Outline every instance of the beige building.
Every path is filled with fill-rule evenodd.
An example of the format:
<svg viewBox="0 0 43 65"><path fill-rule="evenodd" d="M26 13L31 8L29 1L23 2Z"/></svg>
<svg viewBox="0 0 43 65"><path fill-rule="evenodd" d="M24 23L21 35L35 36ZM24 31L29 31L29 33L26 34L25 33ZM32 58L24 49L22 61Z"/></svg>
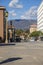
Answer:
<svg viewBox="0 0 43 65"><path fill-rule="evenodd" d="M6 11L5 7L1 6L0 7L0 38L1 36L2 40L5 40L6 34L6 30L5 32L6 27L6 23L5 14L5 9Z"/></svg>
<svg viewBox="0 0 43 65"><path fill-rule="evenodd" d="M31 25L30 26L30 33L33 33L31 32L37 31L37 25L35 24Z"/></svg>
<svg viewBox="0 0 43 65"><path fill-rule="evenodd" d="M14 33L14 29L15 27L11 25L8 25L8 31L10 35L10 38L12 38L12 36Z"/></svg>
<svg viewBox="0 0 43 65"><path fill-rule="evenodd" d="M15 26L11 25L8 25L7 29L8 27L8 43L10 41L11 43L11 39L13 43L15 40Z"/></svg>

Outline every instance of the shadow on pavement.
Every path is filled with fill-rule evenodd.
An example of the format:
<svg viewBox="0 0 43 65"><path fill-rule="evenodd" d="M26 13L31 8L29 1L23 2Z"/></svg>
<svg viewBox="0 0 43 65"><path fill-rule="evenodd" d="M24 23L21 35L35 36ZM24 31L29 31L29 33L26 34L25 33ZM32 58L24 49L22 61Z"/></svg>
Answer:
<svg viewBox="0 0 43 65"><path fill-rule="evenodd" d="M23 58L18 57L16 58L9 58L1 62L0 63L1 64L2 64L14 61L22 59Z"/></svg>
<svg viewBox="0 0 43 65"><path fill-rule="evenodd" d="M9 44L1 43L0 42L0 46L14 46L16 44L12 43L14 44L8 43Z"/></svg>

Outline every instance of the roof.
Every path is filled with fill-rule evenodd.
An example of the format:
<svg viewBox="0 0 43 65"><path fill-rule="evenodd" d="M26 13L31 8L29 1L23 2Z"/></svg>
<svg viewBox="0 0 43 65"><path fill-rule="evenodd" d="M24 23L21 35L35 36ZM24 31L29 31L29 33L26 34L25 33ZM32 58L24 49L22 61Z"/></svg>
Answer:
<svg viewBox="0 0 43 65"><path fill-rule="evenodd" d="M0 6L0 10L5 10L6 8L4 6Z"/></svg>
<svg viewBox="0 0 43 65"><path fill-rule="evenodd" d="M8 28L16 28L14 26L10 25L8 25Z"/></svg>
<svg viewBox="0 0 43 65"><path fill-rule="evenodd" d="M31 28L37 27L37 25L35 24L30 25Z"/></svg>

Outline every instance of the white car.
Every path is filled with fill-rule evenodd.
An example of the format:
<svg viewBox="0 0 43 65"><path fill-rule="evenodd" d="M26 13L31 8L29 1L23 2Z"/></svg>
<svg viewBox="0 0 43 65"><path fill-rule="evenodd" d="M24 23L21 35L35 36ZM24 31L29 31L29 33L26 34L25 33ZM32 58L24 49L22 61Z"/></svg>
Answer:
<svg viewBox="0 0 43 65"><path fill-rule="evenodd" d="M35 39L33 38L31 38L30 41L35 41Z"/></svg>
<svg viewBox="0 0 43 65"><path fill-rule="evenodd" d="M30 39L30 41L36 41L34 39Z"/></svg>

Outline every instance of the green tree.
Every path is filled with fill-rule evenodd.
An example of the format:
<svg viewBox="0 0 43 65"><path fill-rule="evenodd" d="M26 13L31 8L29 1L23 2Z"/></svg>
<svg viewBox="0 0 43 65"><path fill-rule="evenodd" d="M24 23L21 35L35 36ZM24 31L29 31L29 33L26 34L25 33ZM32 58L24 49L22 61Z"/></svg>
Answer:
<svg viewBox="0 0 43 65"><path fill-rule="evenodd" d="M26 31L25 29L25 33L29 34L30 33L28 28Z"/></svg>
<svg viewBox="0 0 43 65"><path fill-rule="evenodd" d="M31 37L37 37L42 35L42 32L40 31L35 31L31 33L30 36Z"/></svg>
<svg viewBox="0 0 43 65"><path fill-rule="evenodd" d="M16 33L19 37L23 32L23 30L21 29L17 29L16 32Z"/></svg>

